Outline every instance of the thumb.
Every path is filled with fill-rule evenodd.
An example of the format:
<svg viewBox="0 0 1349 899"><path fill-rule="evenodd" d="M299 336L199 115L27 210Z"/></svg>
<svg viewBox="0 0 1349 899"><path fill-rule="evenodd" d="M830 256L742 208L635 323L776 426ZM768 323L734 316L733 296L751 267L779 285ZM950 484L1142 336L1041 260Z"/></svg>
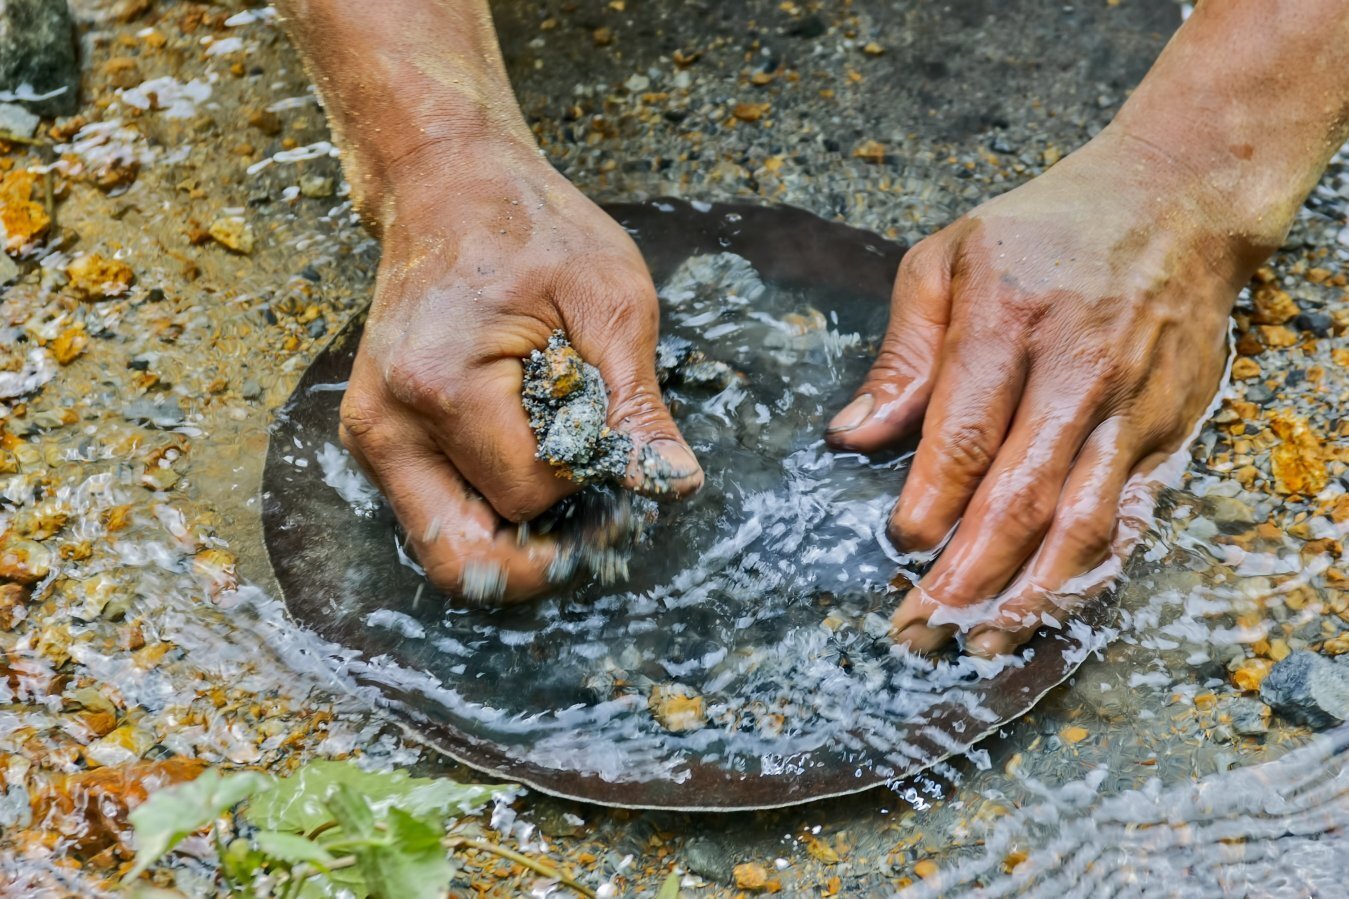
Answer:
<svg viewBox="0 0 1349 899"><path fill-rule="evenodd" d="M660 499L680 498L696 492L703 484L704 476L700 465L678 428L662 398L655 368L659 307L654 287L643 271L644 282L610 294L602 313L597 308L570 336L581 357L598 368L609 390L608 426L632 438L633 449L624 486L638 493Z"/></svg>
<svg viewBox="0 0 1349 899"><path fill-rule="evenodd" d="M950 318L951 271L955 242L937 234L919 243L903 256L893 290L889 323L877 358L853 400L835 415L826 431L826 440L833 448L868 453L888 448L912 432L921 419L931 395Z"/></svg>

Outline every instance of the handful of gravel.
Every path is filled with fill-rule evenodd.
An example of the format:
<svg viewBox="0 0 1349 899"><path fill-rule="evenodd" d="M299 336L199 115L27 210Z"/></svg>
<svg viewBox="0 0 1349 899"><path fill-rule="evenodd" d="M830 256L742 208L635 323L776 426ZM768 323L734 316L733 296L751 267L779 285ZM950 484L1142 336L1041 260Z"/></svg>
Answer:
<svg viewBox="0 0 1349 899"><path fill-rule="evenodd" d="M619 481L625 476L633 445L630 437L607 426L608 399L606 387L598 369L581 358L562 331L552 333L545 350L534 350L524 362L522 401L538 444L536 457L556 467L558 475L583 485Z"/></svg>

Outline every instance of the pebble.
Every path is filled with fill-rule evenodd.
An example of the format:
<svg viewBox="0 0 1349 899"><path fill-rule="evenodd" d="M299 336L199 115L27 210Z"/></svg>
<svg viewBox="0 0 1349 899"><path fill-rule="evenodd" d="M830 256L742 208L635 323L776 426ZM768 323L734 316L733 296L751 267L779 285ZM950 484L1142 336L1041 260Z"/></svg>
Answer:
<svg viewBox="0 0 1349 899"><path fill-rule="evenodd" d="M252 254L256 242L252 226L240 216L224 216L213 221L208 229L210 237L230 251L244 255Z"/></svg>
<svg viewBox="0 0 1349 899"><path fill-rule="evenodd" d="M22 138L28 138L32 137L41 121L39 116L33 114L20 105L13 103L0 103L0 131L12 135Z"/></svg>
<svg viewBox="0 0 1349 899"><path fill-rule="evenodd" d="M313 174L305 174L299 177L298 185L302 195L309 198L323 198L330 197L334 190L334 180L329 177Z"/></svg>
<svg viewBox="0 0 1349 899"><path fill-rule="evenodd" d="M126 405L122 411L123 417L128 421L148 424L161 429L170 429L183 425L186 414L176 399L168 399L157 401L146 399L138 399Z"/></svg>
<svg viewBox="0 0 1349 899"><path fill-rule="evenodd" d="M1309 651L1300 651L1291 654L1272 668L1260 687L1261 698L1288 720L1320 730L1340 724L1349 719L1349 665Z"/></svg>
<svg viewBox="0 0 1349 899"><path fill-rule="evenodd" d="M1248 736L1257 736L1268 732L1272 710L1265 703L1250 697L1238 696L1227 699L1223 706L1223 711L1226 715L1233 731L1237 734Z"/></svg>

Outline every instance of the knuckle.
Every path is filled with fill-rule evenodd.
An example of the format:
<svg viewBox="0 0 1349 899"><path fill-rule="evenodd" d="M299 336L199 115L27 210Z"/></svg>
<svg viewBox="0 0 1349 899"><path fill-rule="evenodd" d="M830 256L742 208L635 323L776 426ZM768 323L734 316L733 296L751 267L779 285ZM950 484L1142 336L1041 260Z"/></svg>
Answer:
<svg viewBox="0 0 1349 899"><path fill-rule="evenodd" d="M940 437L941 450L947 463L957 475L969 479L980 477L987 472L994 458L994 438L987 424L977 422L963 422L949 428Z"/></svg>
<svg viewBox="0 0 1349 899"><path fill-rule="evenodd" d="M999 498L1001 506L999 516L1006 525L1022 533L1039 533L1044 531L1054 519L1057 496L1043 483L1031 483L1008 491Z"/></svg>
<svg viewBox="0 0 1349 899"><path fill-rule="evenodd" d="M381 425L385 420L385 411L383 402L375 395L362 388L350 387L344 395L340 405L339 414L340 425L339 435L344 445L349 448L367 445L379 433Z"/></svg>
<svg viewBox="0 0 1349 899"><path fill-rule="evenodd" d="M454 405L458 391L456 385L459 379L450 378L444 366L407 354L392 362L386 371L385 380L390 394L398 401L412 408L441 410Z"/></svg>

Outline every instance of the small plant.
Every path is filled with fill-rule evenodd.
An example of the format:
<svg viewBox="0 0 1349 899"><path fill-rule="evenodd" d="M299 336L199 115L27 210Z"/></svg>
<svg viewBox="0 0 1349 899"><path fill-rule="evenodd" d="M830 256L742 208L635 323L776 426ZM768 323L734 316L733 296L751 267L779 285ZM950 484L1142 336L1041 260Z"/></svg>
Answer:
<svg viewBox="0 0 1349 899"><path fill-rule="evenodd" d="M209 827L216 842L222 879L231 895L310 899L348 893L360 899L433 899L444 895L457 868L455 852L470 848L494 854L558 881L585 897L595 893L547 863L448 827L494 798L511 796L518 788L513 785L473 785L445 779L415 778L400 770L383 773L365 771L350 763L317 761L284 778L252 772L225 774L209 770L193 781L159 791L130 814L138 852L124 883L132 882L189 835ZM228 826L221 821L231 811Z"/></svg>

